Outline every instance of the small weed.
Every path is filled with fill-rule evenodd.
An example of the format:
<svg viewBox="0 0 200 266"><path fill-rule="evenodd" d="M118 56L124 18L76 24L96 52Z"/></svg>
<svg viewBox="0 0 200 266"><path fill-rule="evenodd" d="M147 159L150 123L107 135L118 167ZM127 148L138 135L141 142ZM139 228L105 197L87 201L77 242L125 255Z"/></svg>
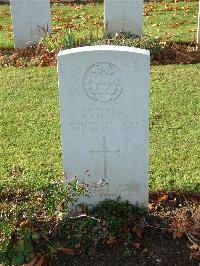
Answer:
<svg viewBox="0 0 200 266"><path fill-rule="evenodd" d="M162 51L161 39L148 36L139 37L131 36L131 38L128 34L124 33L120 33L114 38L101 38L94 40L91 41L93 42L88 42L88 45L113 45L126 46L140 48L144 49L149 50L151 55L154 55L160 53L161 49ZM127 35L128 37L128 38L126 37Z"/></svg>
<svg viewBox="0 0 200 266"><path fill-rule="evenodd" d="M62 44L64 49L70 49L76 47L76 39L72 31L71 30L70 28L68 31L68 32L65 33L62 40Z"/></svg>
<svg viewBox="0 0 200 266"><path fill-rule="evenodd" d="M46 36L48 37L44 38L42 43L45 48L49 51L51 52L52 51L65 49L69 49L77 47L85 46L100 45L114 45L134 47L149 50L152 56L153 55L157 54L162 50L161 39L159 38L154 38L149 36L145 36L141 37L133 36L130 33L122 32L118 34L113 38L110 37L105 34L103 36L99 36L99 32L97 27L97 31L95 35L91 33L90 34L85 36L86 37L76 37L76 36L72 30L70 29L64 34L60 43L59 44L54 39L53 41L51 36Z"/></svg>
<svg viewBox="0 0 200 266"><path fill-rule="evenodd" d="M59 42L58 37L57 39L54 35L46 34L46 35L41 41L41 42L48 52L52 53L59 49Z"/></svg>
<svg viewBox="0 0 200 266"><path fill-rule="evenodd" d="M8 202L2 206L3 210L1 214L0 227L1 225L0 242L1 246L0 251L0 262L9 265L21 265L29 260L32 253L37 247L36 243L42 242L49 237L50 228L55 224L55 222L62 219L63 214L67 212L68 203L73 203L83 192L84 188L81 184L80 189L77 179L74 178L67 183L60 180L56 182L49 182L48 186L39 190L35 190L27 192L24 191L23 195L20 193L15 192L15 207L13 208ZM87 223L83 224L81 223L78 228L77 232L81 231L83 233L88 225ZM46 228L41 227L44 223Z"/></svg>
<svg viewBox="0 0 200 266"><path fill-rule="evenodd" d="M124 253L124 256L129 256L129 257L133 255L134 253L133 249L127 248L126 249Z"/></svg>
<svg viewBox="0 0 200 266"><path fill-rule="evenodd" d="M116 200L106 200L102 202L99 203L94 212L96 217L103 221L105 221L105 226L107 229L108 234L107 237L111 237L110 236L122 239L129 241L133 238L135 234L134 229L134 224L140 220L141 215L145 213L146 211L145 209L141 209L135 206L134 206L128 202L124 202L119 198ZM130 230L131 226L133 230ZM130 225L132 224L133 226Z"/></svg>
<svg viewBox="0 0 200 266"><path fill-rule="evenodd" d="M96 36L95 36L91 34L87 35L83 37L76 37L76 36L70 28L63 36L62 41L60 48L61 49L70 49L72 48L85 46L90 45L90 43L94 42L95 40L99 38L98 35L98 29Z"/></svg>

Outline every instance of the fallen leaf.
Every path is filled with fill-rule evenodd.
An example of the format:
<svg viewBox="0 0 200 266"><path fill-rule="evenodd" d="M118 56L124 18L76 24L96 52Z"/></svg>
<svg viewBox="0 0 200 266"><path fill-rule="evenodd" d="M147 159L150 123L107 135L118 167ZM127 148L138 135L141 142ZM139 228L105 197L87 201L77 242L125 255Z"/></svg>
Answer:
<svg viewBox="0 0 200 266"><path fill-rule="evenodd" d="M157 23L153 24L152 27L155 27L160 25Z"/></svg>
<svg viewBox="0 0 200 266"><path fill-rule="evenodd" d="M35 264L34 266L43 266L47 265L46 260L46 256L42 256Z"/></svg>
<svg viewBox="0 0 200 266"><path fill-rule="evenodd" d="M169 195L167 194L166 194L162 196L158 199L158 202L165 201L167 201L169 199Z"/></svg>
<svg viewBox="0 0 200 266"><path fill-rule="evenodd" d="M196 32L196 29L189 29L189 32Z"/></svg>
<svg viewBox="0 0 200 266"><path fill-rule="evenodd" d="M152 203L148 205L148 207L150 211L154 211L155 209L155 205L156 204Z"/></svg>
<svg viewBox="0 0 200 266"><path fill-rule="evenodd" d="M184 232L180 230L174 230L173 233L173 238L176 239L176 238L179 239L183 237L184 236Z"/></svg>
<svg viewBox="0 0 200 266"><path fill-rule="evenodd" d="M110 237L106 240L106 244L111 245L117 242L115 237Z"/></svg>
<svg viewBox="0 0 200 266"><path fill-rule="evenodd" d="M139 242L135 242L131 244L133 245L132 246L137 249L140 249L141 244Z"/></svg>
<svg viewBox="0 0 200 266"><path fill-rule="evenodd" d="M69 248L58 248L58 251L64 253L64 254L73 256L75 253L73 249Z"/></svg>
<svg viewBox="0 0 200 266"><path fill-rule="evenodd" d="M141 239L142 237L142 230L139 224L137 224L134 228L135 234L136 232L137 237Z"/></svg>
<svg viewBox="0 0 200 266"><path fill-rule="evenodd" d="M28 227L29 223L27 220L20 223L20 228L23 228Z"/></svg>

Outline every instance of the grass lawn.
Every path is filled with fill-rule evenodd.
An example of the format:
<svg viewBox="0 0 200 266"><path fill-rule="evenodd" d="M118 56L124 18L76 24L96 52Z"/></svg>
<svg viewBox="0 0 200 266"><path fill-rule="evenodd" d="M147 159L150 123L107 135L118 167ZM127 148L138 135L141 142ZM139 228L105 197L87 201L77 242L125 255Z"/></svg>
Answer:
<svg viewBox="0 0 200 266"><path fill-rule="evenodd" d="M191 42L194 38L196 36L197 22L198 2L178 2L177 4L171 3L166 3L170 1L164 1L166 2L145 4L144 14L145 13L144 33L154 37L159 36L168 36L171 41ZM61 37L69 28L73 29L75 35L80 37L85 36L91 33L101 35L103 28L103 4L98 4L94 5L74 6L60 6L52 5L52 11L53 33ZM4 48L13 47L13 38L11 20L9 5L0 5L0 48Z"/></svg>
<svg viewBox="0 0 200 266"><path fill-rule="evenodd" d="M49 179L55 180L62 175L61 153L58 98L57 80L56 67L51 68L28 68L24 69L16 68L2 68L0 74L1 92L3 105L1 123L2 127L1 138L2 154L0 164L1 171L0 176L0 188L7 187L39 188L48 184ZM151 67L151 95L150 118L150 190L173 190L200 191L199 167L200 163L199 152L199 139L200 125L199 116L200 110L199 95L199 78L200 64L195 65L176 65Z"/></svg>

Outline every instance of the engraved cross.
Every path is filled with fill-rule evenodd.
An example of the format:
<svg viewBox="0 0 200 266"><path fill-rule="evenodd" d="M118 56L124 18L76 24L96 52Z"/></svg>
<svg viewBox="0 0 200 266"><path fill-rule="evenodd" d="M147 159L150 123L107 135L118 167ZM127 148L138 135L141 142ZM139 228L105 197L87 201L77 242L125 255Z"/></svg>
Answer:
<svg viewBox="0 0 200 266"><path fill-rule="evenodd" d="M103 136L103 149L101 150L95 150L90 152L93 153L103 153L104 169L104 182L107 179L108 175L108 159L107 155L113 153L120 153L120 150L108 150L107 147L106 136Z"/></svg>

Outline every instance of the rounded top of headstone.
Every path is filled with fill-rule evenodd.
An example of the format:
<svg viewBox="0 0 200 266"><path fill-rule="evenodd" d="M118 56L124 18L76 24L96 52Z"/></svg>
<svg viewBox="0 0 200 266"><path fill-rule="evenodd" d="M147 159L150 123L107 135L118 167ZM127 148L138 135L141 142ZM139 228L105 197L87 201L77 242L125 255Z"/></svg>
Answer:
<svg viewBox="0 0 200 266"><path fill-rule="evenodd" d="M150 51L148 50L132 47L123 46L109 45L98 45L96 46L88 46L80 47L64 50L60 52L59 51L58 57L60 57L71 54L78 53L89 52L98 51L102 51L107 52L105 51L122 52L127 52L144 55L149 57L150 55Z"/></svg>

